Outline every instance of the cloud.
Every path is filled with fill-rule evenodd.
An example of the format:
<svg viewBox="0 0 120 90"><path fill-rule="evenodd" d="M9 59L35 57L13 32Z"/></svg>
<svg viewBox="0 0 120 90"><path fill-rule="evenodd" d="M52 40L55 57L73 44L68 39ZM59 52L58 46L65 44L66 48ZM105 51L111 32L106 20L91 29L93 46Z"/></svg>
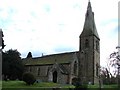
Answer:
<svg viewBox="0 0 120 90"><path fill-rule="evenodd" d="M40 56L42 52L43 53L46 54L59 53L57 52L75 51L79 50L79 36L83 28L88 1L89 0L80 1L82 0L9 0L1 0L0 7L0 25L4 32L4 36L5 42L6 45L5 50L7 50L11 48L16 49L22 54L22 57L26 57L27 54L30 50L33 54L33 56ZM100 39L101 51L101 61L103 65L105 63L104 62L109 55L109 53L113 52L117 44L117 17L118 13L117 8L118 1L112 0L102 0L98 1L92 0L91 1L92 8L95 14L95 16L94 14L97 29L101 40Z"/></svg>
<svg viewBox="0 0 120 90"><path fill-rule="evenodd" d="M50 6L48 5L44 5L44 7L46 11L46 12L50 12Z"/></svg>

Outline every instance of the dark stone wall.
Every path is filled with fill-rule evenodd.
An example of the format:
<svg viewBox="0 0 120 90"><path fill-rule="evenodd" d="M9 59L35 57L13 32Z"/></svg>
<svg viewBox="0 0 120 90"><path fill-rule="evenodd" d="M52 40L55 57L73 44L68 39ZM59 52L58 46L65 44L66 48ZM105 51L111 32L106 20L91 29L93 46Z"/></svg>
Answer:
<svg viewBox="0 0 120 90"><path fill-rule="evenodd" d="M30 72L33 73L37 80L45 82L49 81L53 81L53 75L52 77L53 73L53 72L50 73L49 71L52 67L54 65L43 65L41 66L26 66L26 72ZM57 73L57 83L65 84L69 83L69 74L62 74L60 70L58 68ZM70 65L68 64L64 64L63 66L67 69L69 70ZM48 75L52 74L51 75L51 76ZM39 68L39 72L38 70Z"/></svg>
<svg viewBox="0 0 120 90"><path fill-rule="evenodd" d="M100 66L100 51L98 46L98 50L96 49L98 44L96 44L96 41L99 42L99 39L93 35L92 37L92 35L90 36L80 37L80 59L79 64L80 62L79 66L80 64L79 68L80 72L79 70L79 77L81 78L82 82L83 83L84 83L88 84L89 82L93 84L97 84L100 82L98 81L99 77L98 79L99 74L99 70L97 68L96 70L96 65ZM87 48L86 45L86 39L88 42ZM98 75L96 75L97 69L98 71Z"/></svg>

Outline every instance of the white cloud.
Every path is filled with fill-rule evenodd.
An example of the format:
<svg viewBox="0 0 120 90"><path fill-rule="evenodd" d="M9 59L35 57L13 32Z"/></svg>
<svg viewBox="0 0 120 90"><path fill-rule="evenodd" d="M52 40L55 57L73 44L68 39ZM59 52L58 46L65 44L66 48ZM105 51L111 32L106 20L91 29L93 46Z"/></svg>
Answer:
<svg viewBox="0 0 120 90"><path fill-rule="evenodd" d="M62 49L64 53L64 51L79 50L79 36L83 28L83 26L85 18L86 9L87 9L88 0L1 0L0 7L0 17L2 17L2 19L0 19L1 24L1 28L3 29L5 37L4 37L6 45L5 50L11 49L9 48L17 49L22 55L24 57L26 56L25 53L30 51L33 52L33 56L40 55L42 52L46 54L55 53L61 52ZM98 1L94 0L91 0L91 2L92 8L95 14L95 20L97 28L101 41L101 61L104 66L104 62L108 58L109 54L114 50L117 44L117 38L116 33L112 34L117 25L117 21L111 21L113 20L117 20L117 14L118 16L117 7L118 1L112 0L102 0ZM57 49L59 48L60 50ZM67 49L70 48L69 50Z"/></svg>

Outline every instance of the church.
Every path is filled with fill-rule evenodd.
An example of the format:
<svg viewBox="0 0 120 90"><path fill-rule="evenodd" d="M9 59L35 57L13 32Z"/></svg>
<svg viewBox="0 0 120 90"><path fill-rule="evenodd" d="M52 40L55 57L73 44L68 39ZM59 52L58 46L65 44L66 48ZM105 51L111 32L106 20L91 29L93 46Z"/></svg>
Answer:
<svg viewBox="0 0 120 90"><path fill-rule="evenodd" d="M92 84L97 84L99 83L100 65L100 39L98 34L97 31L94 18L94 13L92 10L91 3L89 0L85 17L84 27L83 25L83 30L79 37L79 49L78 51L63 53L48 55L43 56L34 58L25 58L23 61L23 62L25 66L26 72L30 72L33 73L37 80L44 82L51 82L65 84L72 84L74 78L80 78L80 82L84 83L85 84L91 83Z"/></svg>

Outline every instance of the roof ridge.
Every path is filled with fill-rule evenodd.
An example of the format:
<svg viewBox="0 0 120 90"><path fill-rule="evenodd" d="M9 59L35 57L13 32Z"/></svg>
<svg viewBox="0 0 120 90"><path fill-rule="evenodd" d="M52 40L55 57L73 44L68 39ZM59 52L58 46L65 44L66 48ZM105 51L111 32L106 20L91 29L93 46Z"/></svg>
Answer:
<svg viewBox="0 0 120 90"><path fill-rule="evenodd" d="M34 57L31 59L36 59L46 57L57 55L67 54L79 52L80 51L73 51L71 52L66 52L53 54L44 55L40 57Z"/></svg>

